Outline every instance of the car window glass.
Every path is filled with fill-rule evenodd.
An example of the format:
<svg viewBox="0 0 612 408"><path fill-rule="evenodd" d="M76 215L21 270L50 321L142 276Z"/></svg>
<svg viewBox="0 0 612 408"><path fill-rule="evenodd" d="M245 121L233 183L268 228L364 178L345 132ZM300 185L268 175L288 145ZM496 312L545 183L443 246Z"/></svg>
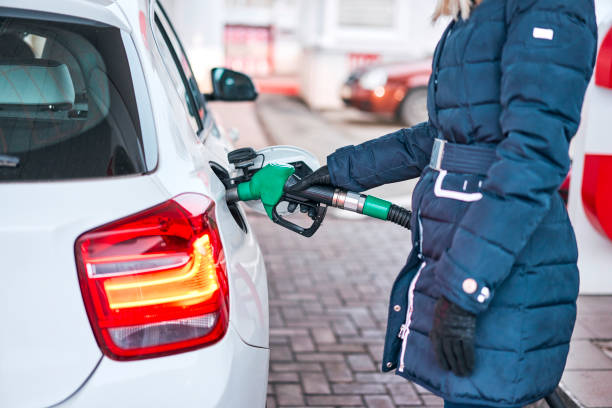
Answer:
<svg viewBox="0 0 612 408"><path fill-rule="evenodd" d="M168 70L174 86L177 92L181 95L189 114L191 125L197 133L202 127L201 123L204 116L204 102L197 97L197 86L189 68L189 65L183 53L179 51L180 47L172 41L173 36L170 29L163 16L157 11L154 16L155 23L154 30L158 40L158 48Z"/></svg>
<svg viewBox="0 0 612 408"><path fill-rule="evenodd" d="M139 114L128 58L120 30L113 27L0 16L0 181L49 180L115 176L142 173L146 171Z"/></svg>

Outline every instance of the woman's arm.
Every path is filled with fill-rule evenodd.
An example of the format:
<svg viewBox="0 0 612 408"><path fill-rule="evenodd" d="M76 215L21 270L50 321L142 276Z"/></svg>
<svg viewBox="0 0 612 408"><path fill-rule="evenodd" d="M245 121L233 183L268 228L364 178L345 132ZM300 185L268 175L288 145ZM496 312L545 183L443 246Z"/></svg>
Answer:
<svg viewBox="0 0 612 408"><path fill-rule="evenodd" d="M356 146L351 145L339 149L327 157L327 162L332 184L353 191L363 191L380 185L414 178L418 177L429 162L432 147L436 132L429 122L425 122L418 125L408 128L368 141Z"/></svg>
<svg viewBox="0 0 612 408"><path fill-rule="evenodd" d="M577 130L585 91L591 77L596 53L597 37L593 0L509 0L507 4L508 32L502 56L501 102L502 106L500 122L505 138L497 147L497 161L490 169L482 186L483 198L470 206L457 229L450 247L444 252L436 266L436 278L445 297L466 310L477 313L486 309L496 289L508 275L519 254L550 208L552 196L561 184L569 169L568 146ZM476 292L469 294L462 289L463 281L472 278L479 284Z"/></svg>

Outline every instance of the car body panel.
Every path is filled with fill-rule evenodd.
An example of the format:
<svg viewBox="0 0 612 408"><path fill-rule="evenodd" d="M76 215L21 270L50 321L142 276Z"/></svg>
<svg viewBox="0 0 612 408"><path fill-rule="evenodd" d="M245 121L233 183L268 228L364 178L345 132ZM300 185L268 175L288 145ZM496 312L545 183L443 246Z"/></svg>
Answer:
<svg viewBox="0 0 612 408"><path fill-rule="evenodd" d="M269 354L269 349L250 347L243 342L231 326L225 337L213 346L190 352L161 358L128 362L119 362L104 358L90 380L79 390L58 407L64 408L81 407L95 408L128 406L132 408L171 407L192 408L211 407L236 408L257 406L257 401L265 402L266 394L267 376L261 373L267 373Z"/></svg>
<svg viewBox="0 0 612 408"><path fill-rule="evenodd" d="M102 23L120 28L125 31L130 32L130 28L126 23L121 13L117 13L118 8L113 4L106 5L102 2L74 0L48 1L44 0L2 0L2 7L26 10L34 12L40 12L80 18L86 20L102 22Z"/></svg>

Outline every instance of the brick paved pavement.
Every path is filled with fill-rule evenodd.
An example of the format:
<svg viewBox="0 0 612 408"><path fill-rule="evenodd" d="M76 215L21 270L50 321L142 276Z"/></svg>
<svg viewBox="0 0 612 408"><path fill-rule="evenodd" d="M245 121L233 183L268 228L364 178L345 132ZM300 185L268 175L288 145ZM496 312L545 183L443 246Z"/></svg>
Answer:
<svg viewBox="0 0 612 408"><path fill-rule="evenodd" d="M410 248L410 233L402 228L375 220L346 221L328 217L321 228L313 238L307 239L274 225L266 217L250 214L249 218L262 247L268 271L270 306L271 352L268 407L302 406L369 407L440 406L443 402L439 398L393 374L382 374L379 368L381 360L389 291L394 279L404 262Z"/></svg>

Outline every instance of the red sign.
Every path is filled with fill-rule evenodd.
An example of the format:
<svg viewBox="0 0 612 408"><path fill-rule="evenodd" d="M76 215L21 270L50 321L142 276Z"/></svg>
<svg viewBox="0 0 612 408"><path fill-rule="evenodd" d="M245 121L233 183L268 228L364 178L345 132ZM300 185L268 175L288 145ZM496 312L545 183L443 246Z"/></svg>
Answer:
<svg viewBox="0 0 612 408"><path fill-rule="evenodd" d="M224 34L225 46L225 66L235 70L241 71L254 76L266 76L273 72L273 41L272 30L270 26L265 27L257 26L235 25L226 25Z"/></svg>
<svg viewBox="0 0 612 408"><path fill-rule="evenodd" d="M351 71L362 66L368 65L376 62L380 59L380 55L376 54L360 53L349 53L349 67Z"/></svg>

